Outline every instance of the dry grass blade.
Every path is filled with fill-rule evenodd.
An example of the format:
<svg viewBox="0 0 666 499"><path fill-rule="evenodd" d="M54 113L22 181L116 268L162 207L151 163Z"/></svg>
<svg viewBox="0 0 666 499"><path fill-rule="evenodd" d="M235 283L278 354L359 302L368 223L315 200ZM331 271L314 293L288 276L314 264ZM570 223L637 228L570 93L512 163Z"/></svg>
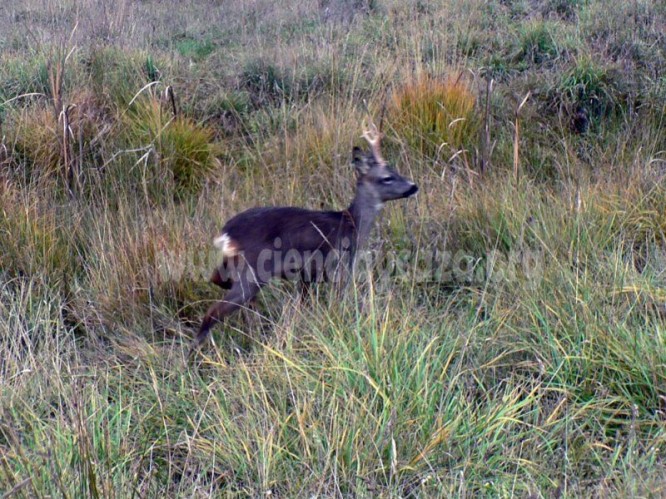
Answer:
<svg viewBox="0 0 666 499"><path fill-rule="evenodd" d="M519 175L520 159L520 122L519 115L520 117L520 112L523 107L527 102L532 92L528 92L523 99L517 108L515 112L514 131L513 154L514 181L518 182Z"/></svg>

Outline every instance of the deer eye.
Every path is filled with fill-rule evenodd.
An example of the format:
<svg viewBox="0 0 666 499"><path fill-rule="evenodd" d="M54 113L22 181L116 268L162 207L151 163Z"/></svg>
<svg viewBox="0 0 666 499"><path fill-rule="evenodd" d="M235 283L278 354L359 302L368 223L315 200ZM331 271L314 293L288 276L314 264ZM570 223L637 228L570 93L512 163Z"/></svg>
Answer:
<svg viewBox="0 0 666 499"><path fill-rule="evenodd" d="M395 181L395 177L391 176L389 176L381 178L381 183L386 184L390 184L394 182Z"/></svg>

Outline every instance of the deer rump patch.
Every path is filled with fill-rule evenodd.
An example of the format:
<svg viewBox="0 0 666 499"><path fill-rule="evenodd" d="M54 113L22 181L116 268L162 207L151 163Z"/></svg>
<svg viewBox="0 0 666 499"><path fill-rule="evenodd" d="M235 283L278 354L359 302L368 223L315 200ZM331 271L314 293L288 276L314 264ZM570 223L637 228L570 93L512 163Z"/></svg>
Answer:
<svg viewBox="0 0 666 499"><path fill-rule="evenodd" d="M227 233L223 233L222 235L218 237L213 241L213 245L222 253L223 258L226 258L236 256L239 252L239 246L237 242L231 239L231 237Z"/></svg>

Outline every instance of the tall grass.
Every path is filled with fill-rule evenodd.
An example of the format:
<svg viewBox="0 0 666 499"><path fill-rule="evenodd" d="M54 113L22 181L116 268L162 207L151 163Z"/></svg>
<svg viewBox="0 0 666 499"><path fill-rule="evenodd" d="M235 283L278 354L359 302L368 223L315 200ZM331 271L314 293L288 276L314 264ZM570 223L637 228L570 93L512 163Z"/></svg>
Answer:
<svg viewBox="0 0 666 499"><path fill-rule="evenodd" d="M653 2L584 2L342 2L348 10L323 2L231 2L222 9L203 1L181 4L127 3L115 14L99 2L10 2L3 3L0 80L0 490L7 497L245 496L330 497L658 497L666 493L666 412L664 114L662 35L666 12ZM321 285L302 298L288 282L265 288L256 305L213 330L213 340L192 363L185 356L206 306L221 296L207 280L217 260L210 242L227 218L252 205L293 204L312 208L341 209L351 200L354 180L349 156L368 118L383 123L387 158L421 186L418 197L385 209L369 247L376 259L345 292ZM72 54L64 68L61 100L70 110L67 134L78 174L78 188L70 193L63 178L62 129L49 98L46 49L71 34ZM583 131L569 125L578 107L587 105L592 126ZM489 129L485 172L476 168L481 128ZM481 109L480 75L495 79L486 111ZM529 91L515 143L515 108ZM176 110L156 91L175 88ZM514 146L519 154L520 176L513 178ZM611 13L620 10L628 15L619 23ZM44 50L31 50L35 36Z"/></svg>
<svg viewBox="0 0 666 499"><path fill-rule="evenodd" d="M461 155L466 166L472 164L475 156L474 145L479 140L479 113L476 107L476 97L470 83L463 74L451 75L438 78L424 74L395 91L389 106L387 120L398 136L403 138L413 150L430 160L446 162Z"/></svg>

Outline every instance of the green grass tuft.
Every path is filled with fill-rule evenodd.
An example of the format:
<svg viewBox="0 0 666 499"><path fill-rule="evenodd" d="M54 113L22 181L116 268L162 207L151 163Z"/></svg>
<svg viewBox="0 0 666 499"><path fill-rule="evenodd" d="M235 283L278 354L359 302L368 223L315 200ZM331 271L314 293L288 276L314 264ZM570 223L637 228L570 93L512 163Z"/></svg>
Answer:
<svg viewBox="0 0 666 499"><path fill-rule="evenodd" d="M209 177L220 168L217 156L220 146L215 143L213 129L198 124L189 118L179 115L174 116L167 107L169 103L162 103L158 98L148 97L135 103L126 116L126 140L132 145L145 147L149 156L154 154L154 158L145 157L146 164L152 166L151 176L159 186L161 182L173 183L173 192L176 197L181 198L197 194Z"/></svg>

